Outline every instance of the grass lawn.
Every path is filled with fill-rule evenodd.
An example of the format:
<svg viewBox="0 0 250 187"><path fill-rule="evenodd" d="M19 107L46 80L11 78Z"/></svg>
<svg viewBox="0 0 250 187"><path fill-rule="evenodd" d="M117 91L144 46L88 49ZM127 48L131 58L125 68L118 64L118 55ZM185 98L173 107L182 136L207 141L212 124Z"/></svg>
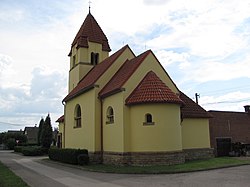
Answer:
<svg viewBox="0 0 250 187"><path fill-rule="evenodd" d="M222 157L218 158L214 158L207 160L191 161L183 164L168 166L117 166L98 164L100 165L93 165L83 166L83 169L90 171L103 172L115 173L132 174L165 174L176 173L189 172L206 170L220 168L236 166L250 164L250 159L248 160L239 160L238 158L228 157Z"/></svg>
<svg viewBox="0 0 250 187"><path fill-rule="evenodd" d="M0 162L0 186L3 187L28 187L28 186L21 178L17 176L10 170L4 165Z"/></svg>

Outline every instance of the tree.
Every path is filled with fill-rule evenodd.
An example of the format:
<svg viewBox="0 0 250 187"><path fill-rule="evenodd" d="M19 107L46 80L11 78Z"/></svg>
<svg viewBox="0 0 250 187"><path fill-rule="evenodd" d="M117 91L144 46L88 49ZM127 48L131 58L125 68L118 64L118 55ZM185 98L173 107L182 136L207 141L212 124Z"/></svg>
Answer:
<svg viewBox="0 0 250 187"><path fill-rule="evenodd" d="M7 132L3 132L1 133L0 134L0 145L3 144L3 140L6 133Z"/></svg>
<svg viewBox="0 0 250 187"><path fill-rule="evenodd" d="M17 139L18 141L18 145L21 145L26 143L27 142L27 138L26 135L25 135L21 133L14 133L6 132L8 133L4 133L0 136L4 136L1 138L2 143L6 145L8 148L9 149L13 149L16 144L17 146Z"/></svg>
<svg viewBox="0 0 250 187"><path fill-rule="evenodd" d="M52 131L51 120L49 114L48 115L45 120L44 124L42 126L41 139L41 143L42 147L46 148L50 148L50 146L52 142Z"/></svg>
<svg viewBox="0 0 250 187"><path fill-rule="evenodd" d="M44 120L42 117L39 123L39 127L37 141L38 139L38 145L41 145L41 137L42 129L44 124Z"/></svg>

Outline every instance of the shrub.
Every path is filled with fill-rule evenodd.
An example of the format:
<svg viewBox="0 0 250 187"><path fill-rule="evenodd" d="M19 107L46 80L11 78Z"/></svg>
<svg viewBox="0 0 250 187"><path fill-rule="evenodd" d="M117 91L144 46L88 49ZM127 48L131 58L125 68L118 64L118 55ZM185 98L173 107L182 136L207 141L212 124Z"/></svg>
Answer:
<svg viewBox="0 0 250 187"><path fill-rule="evenodd" d="M88 157L88 150L84 149L64 149L52 148L50 149L48 154L50 159L52 160L59 161L65 163L74 164L78 164L78 156L81 155L87 155Z"/></svg>
<svg viewBox="0 0 250 187"><path fill-rule="evenodd" d="M42 147L38 146L27 146L22 148L22 152L24 156L40 156L44 154Z"/></svg>
<svg viewBox="0 0 250 187"><path fill-rule="evenodd" d="M15 146L14 148L14 152L17 152L22 153L22 148L25 146Z"/></svg>
<svg viewBox="0 0 250 187"><path fill-rule="evenodd" d="M79 156L78 154L77 161L78 159L78 164L81 165L87 165L89 162L89 156L86 154L80 154Z"/></svg>
<svg viewBox="0 0 250 187"><path fill-rule="evenodd" d="M14 138L9 138L8 140L7 138L6 145L9 150L13 150L16 143Z"/></svg>

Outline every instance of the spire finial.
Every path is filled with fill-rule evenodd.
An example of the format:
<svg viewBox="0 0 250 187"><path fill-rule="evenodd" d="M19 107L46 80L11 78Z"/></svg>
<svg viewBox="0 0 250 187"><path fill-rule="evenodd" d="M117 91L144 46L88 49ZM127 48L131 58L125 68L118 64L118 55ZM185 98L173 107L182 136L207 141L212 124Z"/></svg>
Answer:
<svg viewBox="0 0 250 187"><path fill-rule="evenodd" d="M90 14L91 4L92 2L89 0L88 4L89 2L89 12Z"/></svg>

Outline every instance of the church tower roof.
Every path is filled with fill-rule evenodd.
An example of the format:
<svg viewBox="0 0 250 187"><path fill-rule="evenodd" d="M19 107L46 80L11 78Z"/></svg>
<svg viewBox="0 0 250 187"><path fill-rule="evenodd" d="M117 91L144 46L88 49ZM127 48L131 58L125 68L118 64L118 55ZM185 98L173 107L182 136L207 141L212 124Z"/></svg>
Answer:
<svg viewBox="0 0 250 187"><path fill-rule="evenodd" d="M109 45L108 40L106 36L97 22L91 13L89 12L76 36L72 43L72 48L75 44L77 48L82 47L88 48L88 41L97 43L102 44L102 50L110 52L111 50ZM70 54L68 55L71 55L71 51Z"/></svg>

